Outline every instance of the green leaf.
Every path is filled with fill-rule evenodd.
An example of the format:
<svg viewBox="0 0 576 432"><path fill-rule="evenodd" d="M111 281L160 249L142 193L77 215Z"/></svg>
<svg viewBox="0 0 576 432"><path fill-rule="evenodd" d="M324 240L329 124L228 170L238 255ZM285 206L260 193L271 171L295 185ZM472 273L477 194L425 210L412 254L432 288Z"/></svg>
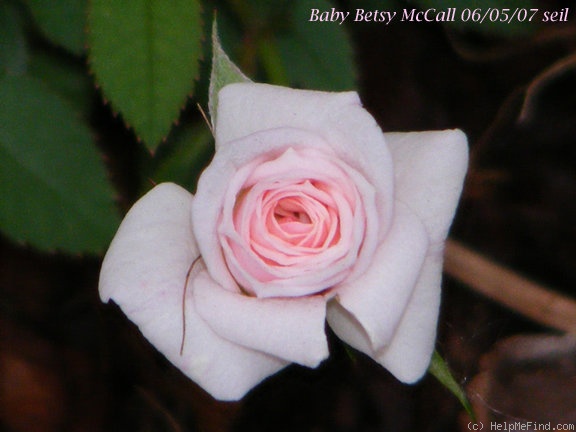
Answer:
<svg viewBox="0 0 576 432"><path fill-rule="evenodd" d="M48 87L74 106L76 111L89 115L91 105L94 100L95 92L93 85L81 62L76 62L66 56L63 56L59 53L47 52L43 50L32 51L29 63L28 70L29 75L37 78L43 81Z"/></svg>
<svg viewBox="0 0 576 432"><path fill-rule="evenodd" d="M32 78L7 76L0 80L0 185L0 229L16 241L26 242L42 250L61 250L72 253L88 252L93 253L100 252L106 247L119 223L112 200L112 190L107 181L100 157L93 144L89 129L79 121L72 110L59 98L38 81Z"/></svg>
<svg viewBox="0 0 576 432"><path fill-rule="evenodd" d="M290 30L278 36L278 46L283 59L288 77L293 85L313 89L333 91L350 90L356 88L356 71L352 46L344 27L331 22L309 22L311 8L329 10L333 5L325 0L298 0L293 2L292 23Z"/></svg>
<svg viewBox="0 0 576 432"><path fill-rule="evenodd" d="M475 420L475 416L470 403L464 391L453 376L448 366L439 353L436 350L433 354L430 366L429 371L435 378L451 392L452 392L461 403L464 408L472 419Z"/></svg>
<svg viewBox="0 0 576 432"><path fill-rule="evenodd" d="M9 73L7 74L18 75L24 73L26 69L28 58L27 46L24 33L22 27L22 21L21 16L15 5L10 2L0 2L0 74Z"/></svg>
<svg viewBox="0 0 576 432"><path fill-rule="evenodd" d="M85 42L85 28L87 0L25 0L36 22L39 26L44 34L53 42L64 47L75 54L80 55L83 53Z"/></svg>
<svg viewBox="0 0 576 432"><path fill-rule="evenodd" d="M209 110L213 127L215 126L218 99L217 98L220 89L229 84L241 82L250 82L251 80L243 74L240 70L229 58L222 48L219 37L216 19L214 19L212 30L212 67L210 79L209 96Z"/></svg>
<svg viewBox="0 0 576 432"><path fill-rule="evenodd" d="M122 1L108 0L92 0L89 12L89 35L90 61L97 81L114 109L120 111L124 119L135 131L151 151L155 150L162 138L166 137L193 89L193 85L199 69L199 62L202 52L201 39L202 35L200 3L196 0L126 0Z"/></svg>

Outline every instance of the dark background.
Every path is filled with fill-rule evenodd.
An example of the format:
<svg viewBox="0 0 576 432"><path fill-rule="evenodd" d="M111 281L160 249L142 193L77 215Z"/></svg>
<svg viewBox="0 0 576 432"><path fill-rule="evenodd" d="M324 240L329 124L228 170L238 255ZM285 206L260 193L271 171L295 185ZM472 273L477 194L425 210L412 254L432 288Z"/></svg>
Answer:
<svg viewBox="0 0 576 432"><path fill-rule="evenodd" d="M213 400L156 352L114 305L100 304L97 291L100 258L39 253L1 237L0 246L0 432L89 431L465 431L467 421L459 402L431 376L414 386L401 385L388 372L361 354L349 355L339 341L330 336L332 356L315 371L294 365L267 380L239 403L220 403ZM569 23L548 25L522 38L504 38L456 31L438 24L410 23L350 25L357 56L361 98L386 132L460 127L468 134L471 146L471 165L452 235L472 248L559 291L576 297L576 73L576 23L572 9ZM471 389L470 394L483 419L576 423L576 351L570 343L558 345L548 336L555 333L479 295L446 276L437 347L453 369L457 380ZM106 125L111 137L122 137L128 144L103 148L119 188L121 206L126 209L139 193L136 180L138 144L104 106L95 110L95 121ZM520 335L532 335L519 344L529 348L533 338L544 341L545 354L522 353L520 360L512 353ZM561 59L570 59L552 76L542 75ZM550 1L549 8L574 7L574 2Z"/></svg>

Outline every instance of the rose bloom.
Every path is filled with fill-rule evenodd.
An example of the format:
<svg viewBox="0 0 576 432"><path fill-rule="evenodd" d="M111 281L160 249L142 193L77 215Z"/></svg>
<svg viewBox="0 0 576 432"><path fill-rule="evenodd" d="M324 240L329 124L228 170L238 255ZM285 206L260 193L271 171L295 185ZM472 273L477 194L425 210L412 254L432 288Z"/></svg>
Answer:
<svg viewBox="0 0 576 432"><path fill-rule="evenodd" d="M173 183L158 184L134 205L123 221L103 261L99 289L103 302L112 299L139 328L146 338L175 365L217 399L237 400L259 382L292 362L314 368L328 356L325 321L339 338L384 366L402 382L415 382L426 372L434 347L441 286L443 246L461 191L467 165L467 139L460 130L432 132L383 134L374 119L363 109L356 92L331 93L291 89L255 83L230 84L220 91L215 122L216 155L200 177L195 196Z"/></svg>

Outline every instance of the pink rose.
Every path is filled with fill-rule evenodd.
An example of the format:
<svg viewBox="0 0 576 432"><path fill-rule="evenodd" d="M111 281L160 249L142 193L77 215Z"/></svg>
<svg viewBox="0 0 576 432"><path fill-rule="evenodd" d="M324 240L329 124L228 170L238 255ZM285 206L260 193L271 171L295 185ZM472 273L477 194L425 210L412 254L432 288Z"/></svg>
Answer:
<svg viewBox="0 0 576 432"><path fill-rule="evenodd" d="M160 184L135 204L123 222L105 258L100 279L100 295L104 301L112 299L169 360L217 399L237 400L260 381L293 362L314 368L328 356L325 321L342 340L375 359L403 382L415 382L426 372L434 346L441 285L443 246L459 197L467 164L466 136L459 131L383 134L373 118L362 107L356 92L332 93L296 90L261 84L247 83L227 85L220 93L215 127L216 155L201 177L195 196L173 184Z"/></svg>

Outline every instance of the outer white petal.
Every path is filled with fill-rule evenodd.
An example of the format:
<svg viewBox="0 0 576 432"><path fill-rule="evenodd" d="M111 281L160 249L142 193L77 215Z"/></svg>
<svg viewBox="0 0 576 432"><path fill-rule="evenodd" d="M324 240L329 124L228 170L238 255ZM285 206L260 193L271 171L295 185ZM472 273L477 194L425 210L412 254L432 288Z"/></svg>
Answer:
<svg viewBox="0 0 576 432"><path fill-rule="evenodd" d="M196 313L189 285L185 313L187 325L183 355L179 355L183 332L182 297L188 269L199 253L193 235L190 214L193 197L187 191L173 184L162 184L156 187L135 204L122 223L106 255L101 270L99 288L101 298L105 301L112 299L139 328L147 339L174 364L216 398L228 400L238 399L263 379L285 366L287 362L234 344L216 335Z"/></svg>
<svg viewBox="0 0 576 432"><path fill-rule="evenodd" d="M394 222L385 240L376 252L371 266L361 277L336 288L336 297L328 306L328 322L337 335L347 343L373 357L391 341L419 277L421 269L428 247L428 237L423 225L406 207L399 203L396 208Z"/></svg>
<svg viewBox="0 0 576 432"><path fill-rule="evenodd" d="M419 276L413 288L402 287L412 293L408 299L397 293L390 293L391 304L397 305L402 314L399 321L383 320L380 327L366 319L368 304L332 303L328 311L328 319L342 339L371 356L404 382L415 382L426 372L434 348L441 290L443 246L459 199L467 167L468 153L466 137L461 131L441 131L437 132L403 133L387 133L386 138L393 155L396 181L395 188L397 204L403 204L409 207L425 227L430 243ZM374 344L376 334L391 336L387 345L381 346L385 339L380 339L378 345ZM392 325L393 335L385 331L386 325ZM389 316L383 307L383 315ZM379 327L379 334L373 331ZM389 234L393 234L394 226Z"/></svg>
<svg viewBox="0 0 576 432"><path fill-rule="evenodd" d="M387 142L392 152L394 163L396 200L402 201L414 211L425 225L433 245L440 248L448 233L461 192L468 163L468 150L466 134L459 130L399 133L389 133L385 134Z"/></svg>
<svg viewBox="0 0 576 432"><path fill-rule="evenodd" d="M215 132L217 152L229 145L233 146L235 140L263 130L287 127L309 131L322 137L332 148L339 158L366 176L378 191L378 207L387 212L383 219L387 222L391 217L392 177L393 171L392 160L382 132L375 120L361 105L357 92L336 93L293 89L265 84L247 83L238 83L226 86L219 93L218 115ZM387 230L383 227L383 234Z"/></svg>
<svg viewBox="0 0 576 432"><path fill-rule="evenodd" d="M186 318L187 324L186 339L182 356L180 356L179 345L175 351L172 343L164 354L188 376L217 399L231 401L240 399L250 390L266 378L287 366L289 362L267 354L249 349L225 339L215 333L200 316L195 309L193 296L189 294L187 302L191 304L187 309ZM181 325L174 322L168 331L181 335ZM160 339L166 335L158 333Z"/></svg>
<svg viewBox="0 0 576 432"><path fill-rule="evenodd" d="M177 185L166 183L155 187L137 202L126 215L113 240L104 259L100 275L99 290L102 300L107 301L111 298L128 313L157 306L158 297L171 297L173 292L182 292L187 271L190 265L199 253L194 239L189 215L193 197L190 193Z"/></svg>
<svg viewBox="0 0 576 432"><path fill-rule="evenodd" d="M420 277L397 330L389 346L374 358L385 367L401 381L408 383L415 382L423 376L428 368L435 344L436 336L436 328L441 296L442 262L443 258L442 251L437 250L428 256L424 263Z"/></svg>
<svg viewBox="0 0 576 432"><path fill-rule="evenodd" d="M238 344L267 353L277 357L311 367L315 367L329 355L324 328L326 303L323 296L311 296L300 298L285 298L261 299L231 292L222 288L210 278L205 270L194 281L194 299L197 310L206 323L220 335Z"/></svg>
<svg viewBox="0 0 576 432"><path fill-rule="evenodd" d="M436 329L441 293L442 266L443 260L443 246L457 206L468 164L468 152L466 136L459 130L385 134L394 158L396 178L396 199L406 204L415 212L425 225L431 242L419 279L397 330L389 346L378 354L377 360L393 373L400 381L413 382L417 380L426 372L435 345Z"/></svg>

